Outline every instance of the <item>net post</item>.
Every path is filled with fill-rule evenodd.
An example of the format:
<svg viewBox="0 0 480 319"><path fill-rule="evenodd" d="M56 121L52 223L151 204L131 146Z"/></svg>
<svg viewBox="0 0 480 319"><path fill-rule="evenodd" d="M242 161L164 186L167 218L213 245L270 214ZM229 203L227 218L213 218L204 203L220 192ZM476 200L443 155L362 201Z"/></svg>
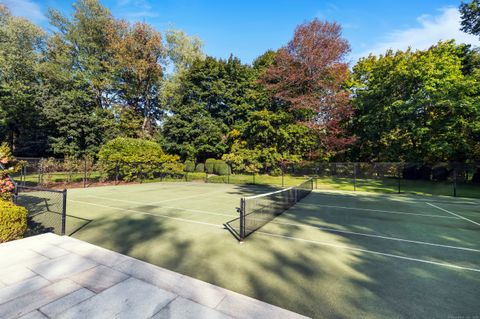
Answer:
<svg viewBox="0 0 480 319"><path fill-rule="evenodd" d="M67 189L64 189L62 193L63 200L62 215L62 216L61 235L65 235L66 229L66 214L67 196Z"/></svg>
<svg viewBox="0 0 480 319"><path fill-rule="evenodd" d="M243 241L245 237L245 198L241 198L240 205L240 241Z"/></svg>

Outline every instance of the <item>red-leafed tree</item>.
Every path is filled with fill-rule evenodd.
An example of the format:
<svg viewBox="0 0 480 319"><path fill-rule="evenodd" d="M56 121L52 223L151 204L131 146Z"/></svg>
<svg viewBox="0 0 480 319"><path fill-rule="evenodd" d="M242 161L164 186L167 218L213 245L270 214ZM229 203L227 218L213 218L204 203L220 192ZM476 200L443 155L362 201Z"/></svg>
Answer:
<svg viewBox="0 0 480 319"><path fill-rule="evenodd" d="M350 104L349 93L343 86L349 75L348 65L345 61L346 54L351 50L347 41L341 37L341 26L336 23L323 22L317 19L297 27L292 40L284 47L278 50L273 64L269 67L260 80L275 97L295 110L304 110L303 114L308 114L301 122L310 127L318 134L323 156L340 151L353 141L352 137L346 136L342 124L352 116L352 108Z"/></svg>

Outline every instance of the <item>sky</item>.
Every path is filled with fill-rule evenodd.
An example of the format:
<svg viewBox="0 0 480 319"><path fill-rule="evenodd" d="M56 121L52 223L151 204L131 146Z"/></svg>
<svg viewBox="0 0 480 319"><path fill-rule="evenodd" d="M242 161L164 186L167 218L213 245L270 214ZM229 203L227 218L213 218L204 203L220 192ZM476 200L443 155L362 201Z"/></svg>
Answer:
<svg viewBox="0 0 480 319"><path fill-rule="evenodd" d="M404 0L400 1L382 0L350 0L336 1L292 0L231 0L100 0L103 4L109 8L115 17L132 21L141 21L149 23L161 31L170 28L181 29L190 35L195 35L203 41L205 54L226 59L231 53L238 57L245 63L250 63L257 57L269 49L275 50L287 44L292 37L296 26L316 18L340 23L343 28L343 35L351 44L351 52L346 59L352 64L369 53L380 54L389 49L425 49L441 40L455 39L459 43L467 43L480 46L479 38L460 32L460 16L458 12L460 1L448 0ZM49 28L45 14L50 6L68 15L72 12L72 0L0 0L10 8L13 14L26 17L44 28Z"/></svg>

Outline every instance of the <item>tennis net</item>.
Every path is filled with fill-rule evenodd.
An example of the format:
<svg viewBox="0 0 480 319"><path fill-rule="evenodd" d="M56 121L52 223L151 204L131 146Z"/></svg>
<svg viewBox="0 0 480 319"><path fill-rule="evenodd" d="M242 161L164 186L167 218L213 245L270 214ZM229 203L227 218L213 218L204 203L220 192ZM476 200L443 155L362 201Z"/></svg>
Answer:
<svg viewBox="0 0 480 319"><path fill-rule="evenodd" d="M313 178L311 178L306 181L296 186L268 193L242 198L240 208L240 223L239 227L240 233L240 239L242 240L284 212L311 193L313 189Z"/></svg>

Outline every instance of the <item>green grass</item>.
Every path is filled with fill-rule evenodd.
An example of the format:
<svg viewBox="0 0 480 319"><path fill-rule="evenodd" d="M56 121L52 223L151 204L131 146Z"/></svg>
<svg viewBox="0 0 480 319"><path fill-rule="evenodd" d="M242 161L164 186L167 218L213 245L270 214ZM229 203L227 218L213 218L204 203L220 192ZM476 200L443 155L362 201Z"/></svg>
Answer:
<svg viewBox="0 0 480 319"><path fill-rule="evenodd" d="M315 318L391 318L473 316L479 313L478 290L480 283L480 272L450 268L444 264L480 269L479 252L445 248L451 246L480 250L480 228L464 220L454 218L446 212L425 203L429 202L480 223L480 206L478 200L447 197L426 197L390 194L316 191L290 210L247 238L244 244L240 244L221 225L238 216L236 211L240 197L265 192L272 188L255 185L206 183L147 183L133 185L111 186L69 190L67 232L77 238L264 301ZM367 187L391 189L389 185L373 185L368 183ZM340 181L323 181L325 186L331 185L338 186ZM386 238L400 238L416 242L392 240ZM260 181L273 181L268 177L259 177ZM288 183L296 183L296 178L288 178ZM442 264L438 265L420 261L429 261ZM445 246L433 246L425 243L439 244Z"/></svg>

